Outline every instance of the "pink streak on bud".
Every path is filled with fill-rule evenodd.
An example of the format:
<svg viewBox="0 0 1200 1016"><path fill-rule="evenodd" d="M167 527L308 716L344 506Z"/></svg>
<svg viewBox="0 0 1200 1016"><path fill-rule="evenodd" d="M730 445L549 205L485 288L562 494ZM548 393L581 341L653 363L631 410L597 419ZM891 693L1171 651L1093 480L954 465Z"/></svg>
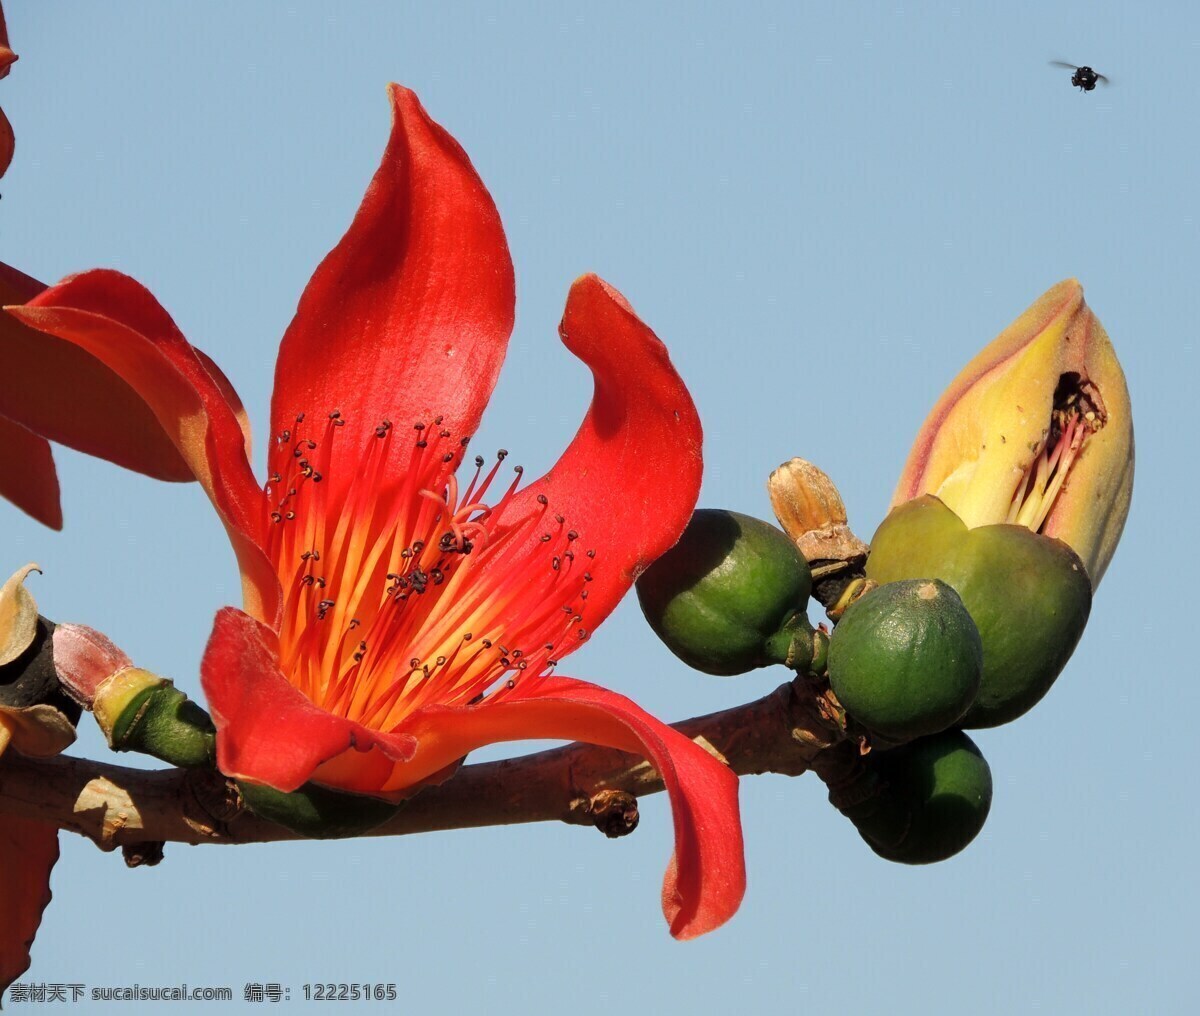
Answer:
<svg viewBox="0 0 1200 1016"><path fill-rule="evenodd" d="M56 626L53 635L53 655L55 667L63 687L74 700L87 709L91 709L99 685L114 674L132 666L130 658L103 634L89 627L77 624L64 623Z"/></svg>

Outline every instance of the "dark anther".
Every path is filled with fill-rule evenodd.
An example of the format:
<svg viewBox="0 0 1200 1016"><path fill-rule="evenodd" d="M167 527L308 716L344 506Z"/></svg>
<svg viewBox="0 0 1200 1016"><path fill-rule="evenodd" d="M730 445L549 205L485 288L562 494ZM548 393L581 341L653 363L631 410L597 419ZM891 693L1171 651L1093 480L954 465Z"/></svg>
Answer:
<svg viewBox="0 0 1200 1016"><path fill-rule="evenodd" d="M419 431L423 431L426 425L421 422L414 424L414 430Z"/></svg>
<svg viewBox="0 0 1200 1016"><path fill-rule="evenodd" d="M303 456L303 450L301 446L297 446L293 451L293 457L299 459Z"/></svg>
<svg viewBox="0 0 1200 1016"><path fill-rule="evenodd" d="M443 430L438 433L441 438L447 438L451 436L451 432L448 430Z"/></svg>
<svg viewBox="0 0 1200 1016"><path fill-rule="evenodd" d="M361 652L356 652L352 655L355 662L361 662L365 654Z"/></svg>
<svg viewBox="0 0 1200 1016"><path fill-rule="evenodd" d="M485 463L484 457L476 455L475 460L475 464L478 468L482 468Z"/></svg>
<svg viewBox="0 0 1200 1016"><path fill-rule="evenodd" d="M551 668L556 667L559 662L555 659L548 659L546 665Z"/></svg>
<svg viewBox="0 0 1200 1016"><path fill-rule="evenodd" d="M577 634L579 640L586 640L588 636L587 630L583 628L579 628Z"/></svg>
<svg viewBox="0 0 1200 1016"><path fill-rule="evenodd" d="M509 679L506 683L506 687L511 690L511 689L515 688L515 680Z"/></svg>
<svg viewBox="0 0 1200 1016"><path fill-rule="evenodd" d="M548 498L543 494L539 494L536 499L538 503L544 506L548 504Z"/></svg>
<svg viewBox="0 0 1200 1016"><path fill-rule="evenodd" d="M554 647L552 643L546 643L543 648L547 650L548 651L552 651Z"/></svg>
<svg viewBox="0 0 1200 1016"><path fill-rule="evenodd" d="M569 530L567 534L568 541L573 541L578 539L578 535L577 531L573 530Z"/></svg>
<svg viewBox="0 0 1200 1016"><path fill-rule="evenodd" d="M522 476L524 472L524 468L523 465L518 465L514 467L514 473L518 476Z"/></svg>
<svg viewBox="0 0 1200 1016"><path fill-rule="evenodd" d="M329 608L335 605L335 600L327 599L319 602L318 606L317 619L320 620L324 620Z"/></svg>
<svg viewBox="0 0 1200 1016"><path fill-rule="evenodd" d="M289 488L288 493L288 497L293 497L297 495L297 488Z"/></svg>
<svg viewBox="0 0 1200 1016"><path fill-rule="evenodd" d="M549 542L552 538L550 534L544 534L538 539L543 543Z"/></svg>
<svg viewBox="0 0 1200 1016"><path fill-rule="evenodd" d="M291 433L290 429L285 429L280 436L280 441L284 442L289 441L291 437Z"/></svg>
<svg viewBox="0 0 1200 1016"><path fill-rule="evenodd" d="M322 481L323 477L321 473L314 471L311 476L312 483L318 483Z"/></svg>
<svg viewBox="0 0 1200 1016"><path fill-rule="evenodd" d="M280 474L276 473L272 473L270 477L271 482L277 484L281 482L282 478Z"/></svg>
<svg viewBox="0 0 1200 1016"><path fill-rule="evenodd" d="M561 525L565 523L565 518L560 514L556 513L554 517L556 522Z"/></svg>
<svg viewBox="0 0 1200 1016"><path fill-rule="evenodd" d="M587 551L587 557L593 559L595 558L596 553L595 549L591 549Z"/></svg>
<svg viewBox="0 0 1200 1016"><path fill-rule="evenodd" d="M446 662L446 656L437 656L435 663L436 666L444 666Z"/></svg>
<svg viewBox="0 0 1200 1016"><path fill-rule="evenodd" d="M350 629L353 630L361 624L360 619L356 618L351 618L349 625Z"/></svg>
<svg viewBox="0 0 1200 1016"><path fill-rule="evenodd" d="M556 571L560 569L561 562L559 556L552 557L552 569Z"/></svg>
<svg viewBox="0 0 1200 1016"><path fill-rule="evenodd" d="M419 553L424 549L425 545L424 541L417 540L413 542L412 549L414 553Z"/></svg>
<svg viewBox="0 0 1200 1016"><path fill-rule="evenodd" d="M463 448L467 447L472 437L468 436L460 439L460 444Z"/></svg>
<svg viewBox="0 0 1200 1016"><path fill-rule="evenodd" d="M409 662L412 669L417 669L420 664L419 658L411 658Z"/></svg>
<svg viewBox="0 0 1200 1016"><path fill-rule="evenodd" d="M444 579L444 575L441 570L437 568L432 568L429 575L435 585L439 585L443 583Z"/></svg>
<svg viewBox="0 0 1200 1016"><path fill-rule="evenodd" d="M493 646L492 640L486 639L481 640L481 644L485 649L489 649Z"/></svg>
<svg viewBox="0 0 1200 1016"><path fill-rule="evenodd" d="M586 600L589 594L589 590L585 589L581 591L580 596L581 599Z"/></svg>
<svg viewBox="0 0 1200 1016"><path fill-rule="evenodd" d="M376 428L374 433L377 438L382 438L386 437L388 433L390 428L381 425Z"/></svg>
<svg viewBox="0 0 1200 1016"><path fill-rule="evenodd" d="M304 551L300 556L301 561L307 561L312 555L312 551Z"/></svg>
<svg viewBox="0 0 1200 1016"><path fill-rule="evenodd" d="M366 641L360 641L359 646L358 645L359 650L365 652L368 647Z"/></svg>
<svg viewBox="0 0 1200 1016"><path fill-rule="evenodd" d="M442 458L443 463L447 463L453 461L454 457L454 453L445 453Z"/></svg>
<svg viewBox="0 0 1200 1016"><path fill-rule="evenodd" d="M296 516L294 511L288 511L284 517L288 520L294 520Z"/></svg>
<svg viewBox="0 0 1200 1016"><path fill-rule="evenodd" d="M305 442L306 445L309 450L315 450L317 446L316 442L310 439Z"/></svg>
<svg viewBox="0 0 1200 1016"><path fill-rule="evenodd" d="M283 517L278 511L273 511L271 514L271 518L273 522L278 523L282 523Z"/></svg>
<svg viewBox="0 0 1200 1016"><path fill-rule="evenodd" d="M569 549L562 554L564 558L570 561L574 561L575 557L574 552Z"/></svg>
<svg viewBox="0 0 1200 1016"><path fill-rule="evenodd" d="M341 414L339 410L335 410L329 414L328 418L331 420L337 420L341 418Z"/></svg>
<svg viewBox="0 0 1200 1016"><path fill-rule="evenodd" d="M416 443L416 447L423 448L427 447L428 442L424 440L420 440Z"/></svg>
<svg viewBox="0 0 1200 1016"><path fill-rule="evenodd" d="M295 422L298 424L303 422L305 418L305 414L302 412L296 416Z"/></svg>
<svg viewBox="0 0 1200 1016"><path fill-rule="evenodd" d="M440 416L435 417L433 421L435 425L441 427L444 417L443 415L438 415Z"/></svg>
<svg viewBox="0 0 1200 1016"><path fill-rule="evenodd" d="M314 561L320 561L320 552L317 550L312 550L312 556Z"/></svg>
<svg viewBox="0 0 1200 1016"><path fill-rule="evenodd" d="M470 632L463 633L463 641L471 641L474 635Z"/></svg>
<svg viewBox="0 0 1200 1016"><path fill-rule="evenodd" d="M514 659L518 659L523 656L523 651L519 650L514 650L512 654L511 654Z"/></svg>
<svg viewBox="0 0 1200 1016"><path fill-rule="evenodd" d="M509 454L508 450L504 449L499 449L497 453L497 457L499 461L503 461Z"/></svg>
<svg viewBox="0 0 1200 1016"><path fill-rule="evenodd" d="M517 668L523 672L528 666L528 662L524 660L518 661Z"/></svg>
<svg viewBox="0 0 1200 1016"><path fill-rule="evenodd" d="M584 572L583 578L585 582L590 582L594 580L590 572Z"/></svg>
<svg viewBox="0 0 1200 1016"><path fill-rule="evenodd" d="M314 576L310 575L302 576L301 583L302 585L310 587L314 584L315 580Z"/></svg>

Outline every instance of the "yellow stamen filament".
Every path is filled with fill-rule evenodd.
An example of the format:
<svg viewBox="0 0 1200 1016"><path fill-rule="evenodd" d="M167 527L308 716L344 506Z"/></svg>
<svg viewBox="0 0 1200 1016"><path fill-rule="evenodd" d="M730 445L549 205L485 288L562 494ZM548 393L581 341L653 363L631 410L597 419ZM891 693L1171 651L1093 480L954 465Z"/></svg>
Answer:
<svg viewBox="0 0 1200 1016"><path fill-rule="evenodd" d="M268 548L285 591L280 663L286 678L319 707L380 730L394 730L412 711L431 704L459 705L511 695L519 685L551 670L563 649L588 635L581 626L594 550L582 558L577 535L543 498L518 522L501 525L502 509L517 494L522 469L493 506L484 500L507 453L502 451L485 476L482 457L464 491L453 473L467 441L456 441L439 419L414 425L407 468L396 469L403 439L387 421L378 425L355 460L341 445L356 438L338 412L328 415L320 439L310 437L302 416L276 439L270 462ZM330 476L331 467L352 475Z"/></svg>

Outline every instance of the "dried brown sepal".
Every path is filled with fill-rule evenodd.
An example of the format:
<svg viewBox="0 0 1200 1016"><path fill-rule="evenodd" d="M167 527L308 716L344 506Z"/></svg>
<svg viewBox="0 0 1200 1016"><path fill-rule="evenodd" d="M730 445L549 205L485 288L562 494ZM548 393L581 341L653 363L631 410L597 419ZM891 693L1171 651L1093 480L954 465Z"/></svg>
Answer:
<svg viewBox="0 0 1200 1016"><path fill-rule="evenodd" d="M862 574L869 547L849 529L844 502L830 477L813 464L800 458L794 458L782 464L769 475L767 486L773 509L779 522L810 565L814 581L814 597L827 606L836 601L849 580Z"/></svg>

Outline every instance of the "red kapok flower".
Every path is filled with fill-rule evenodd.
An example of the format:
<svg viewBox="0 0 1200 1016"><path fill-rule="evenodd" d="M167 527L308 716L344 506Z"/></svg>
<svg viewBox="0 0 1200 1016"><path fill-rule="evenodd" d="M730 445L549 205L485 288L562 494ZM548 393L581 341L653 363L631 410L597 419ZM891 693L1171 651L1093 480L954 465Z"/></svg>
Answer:
<svg viewBox="0 0 1200 1016"><path fill-rule="evenodd" d="M677 541L695 505L701 477L701 430L691 398L659 341L618 293L593 275L573 284L560 330L563 341L593 371L595 396L579 432L550 473L523 487L480 458L465 482L455 476L497 378L514 318L513 270L496 208L463 151L407 90L393 85L394 126L384 157L348 233L316 270L282 342L276 372L266 486L255 482L243 432L228 393L146 289L118 272L96 271L69 278L11 313L28 325L79 345L112 369L144 399L218 509L233 543L243 575L244 608L219 611L202 665L202 680L218 731L218 764L227 774L289 792L308 782L398 801L487 742L560 737L610 746L647 756L663 776L674 807L676 850L663 891L672 934L685 939L717 927L735 912L745 888L736 777L707 751L615 693L551 672L612 610L642 569Z"/></svg>

